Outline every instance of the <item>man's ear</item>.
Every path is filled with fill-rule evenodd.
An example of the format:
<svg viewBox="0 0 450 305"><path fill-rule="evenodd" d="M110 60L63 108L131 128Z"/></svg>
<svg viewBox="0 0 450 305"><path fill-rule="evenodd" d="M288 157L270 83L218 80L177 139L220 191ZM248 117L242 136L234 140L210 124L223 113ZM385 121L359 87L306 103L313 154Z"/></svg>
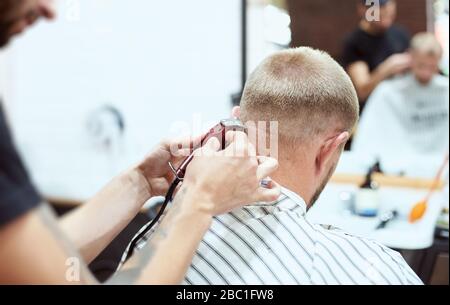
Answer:
<svg viewBox="0 0 450 305"><path fill-rule="evenodd" d="M327 166L331 161L336 154L340 154L342 149L345 145L345 143L349 140L350 136L350 132L343 132L327 140L326 140L320 148L315 161L316 165L316 174L321 175L324 170L327 169Z"/></svg>
<svg viewBox="0 0 450 305"><path fill-rule="evenodd" d="M233 114L231 114L233 118L239 119L240 117L240 106L235 106L234 108L233 106L232 113Z"/></svg>

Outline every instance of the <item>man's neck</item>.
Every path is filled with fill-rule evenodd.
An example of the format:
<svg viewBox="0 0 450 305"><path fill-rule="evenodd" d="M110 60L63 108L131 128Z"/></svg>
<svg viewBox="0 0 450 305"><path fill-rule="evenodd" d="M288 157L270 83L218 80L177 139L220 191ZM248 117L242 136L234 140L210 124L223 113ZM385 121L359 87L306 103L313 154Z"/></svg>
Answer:
<svg viewBox="0 0 450 305"><path fill-rule="evenodd" d="M433 80L433 78L427 81L422 80L419 78L415 76L414 77L414 78L417 84L420 88L426 88L430 86Z"/></svg>
<svg viewBox="0 0 450 305"><path fill-rule="evenodd" d="M294 192L304 199L308 206L315 192L314 187L311 180L311 169L306 166L302 166L301 164L309 164L305 162L293 162L285 160L280 160L278 170L270 177L282 186Z"/></svg>
<svg viewBox="0 0 450 305"><path fill-rule="evenodd" d="M360 29L369 34L373 36L379 36L383 34L384 33L377 31L372 25L371 27L371 23L365 20L362 20L359 25Z"/></svg>

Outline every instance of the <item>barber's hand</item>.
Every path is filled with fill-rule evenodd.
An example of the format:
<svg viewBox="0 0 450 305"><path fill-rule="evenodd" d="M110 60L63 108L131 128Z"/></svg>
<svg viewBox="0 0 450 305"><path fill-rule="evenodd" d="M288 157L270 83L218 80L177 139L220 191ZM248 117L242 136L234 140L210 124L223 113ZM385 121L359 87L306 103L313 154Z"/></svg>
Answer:
<svg viewBox="0 0 450 305"><path fill-rule="evenodd" d="M145 179L148 185L149 191L152 197L157 196L165 196L168 190L175 177L168 163L171 162L176 168L190 153L190 148L193 142L199 139L185 138L181 138L183 139L169 140L162 141L146 158L137 168L140 173Z"/></svg>
<svg viewBox="0 0 450 305"><path fill-rule="evenodd" d="M228 132L226 141L231 144L223 151L219 151L220 145L217 139L213 138L202 148L196 151L196 156L188 167L182 188L185 196L194 196L196 200L190 200L195 210L214 216L229 212L245 205L257 202L273 202L280 196L281 188L277 183L271 181L266 189L260 186L260 182L274 172L278 166L277 160L270 158L257 158L254 146L249 142L246 134L242 132Z"/></svg>
<svg viewBox="0 0 450 305"><path fill-rule="evenodd" d="M385 77L390 77L406 72L409 68L410 70L412 60L410 54L406 53L401 53L403 54L395 54L391 56L383 62L380 66L381 71L387 76Z"/></svg>

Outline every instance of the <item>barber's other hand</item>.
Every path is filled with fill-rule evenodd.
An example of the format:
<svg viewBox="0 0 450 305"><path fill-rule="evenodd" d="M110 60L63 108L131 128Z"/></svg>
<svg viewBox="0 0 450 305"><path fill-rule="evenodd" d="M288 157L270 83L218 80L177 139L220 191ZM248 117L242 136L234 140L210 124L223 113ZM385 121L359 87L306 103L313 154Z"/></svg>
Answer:
<svg viewBox="0 0 450 305"><path fill-rule="evenodd" d="M404 53L400 54L395 54L391 56L383 62L380 66L381 71L387 76L385 77L390 77L406 72L411 66L411 55L407 53Z"/></svg>
<svg viewBox="0 0 450 305"><path fill-rule="evenodd" d="M164 196L175 177L168 163L171 162L175 167L183 161L190 153L190 148L193 142L197 140L188 137L179 139L167 140L162 141L145 159L145 160L138 165L137 170L144 179L146 184L147 184L148 190L152 197L157 196Z"/></svg>
<svg viewBox="0 0 450 305"><path fill-rule="evenodd" d="M228 146L224 151L219 151L220 145L217 139L212 139L202 148L195 152L195 157L188 167L186 176L182 186L185 196L193 196L195 200L188 200L195 206L191 207L210 216L216 216L255 202L271 202L277 200L280 195L281 189L277 183L270 181L268 189L260 186L261 180L270 176L278 167L278 161L272 158L257 158L254 146L249 142L246 134L242 132L228 132L227 137Z"/></svg>

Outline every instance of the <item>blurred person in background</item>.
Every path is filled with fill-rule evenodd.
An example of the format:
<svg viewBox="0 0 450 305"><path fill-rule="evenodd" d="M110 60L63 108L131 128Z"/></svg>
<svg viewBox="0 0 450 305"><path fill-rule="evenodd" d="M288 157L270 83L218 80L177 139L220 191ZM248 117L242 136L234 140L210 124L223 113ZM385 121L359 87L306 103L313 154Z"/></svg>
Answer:
<svg viewBox="0 0 450 305"><path fill-rule="evenodd" d="M412 60L410 73L384 82L380 84L369 99L352 146L355 151L378 158L393 156L410 156L414 154L444 156L449 146L449 82L448 78L439 74L439 66L443 51L440 44L432 33L419 33L412 39L410 53Z"/></svg>
<svg viewBox="0 0 450 305"><path fill-rule="evenodd" d="M361 105L361 111L366 101L376 87L383 81L396 75L401 74L408 70L411 64L411 56L406 52L409 46L410 37L407 32L398 26L394 25L397 13L397 4L395 0L358 0L358 12L361 19L358 28L347 37L345 41L342 57L342 64L350 76L356 88ZM374 11L379 9L379 14L370 14ZM379 1L379 8L375 6Z"/></svg>
<svg viewBox="0 0 450 305"><path fill-rule="evenodd" d="M114 179L89 201L59 221L34 187L16 150L3 112L0 106L0 284L86 284L97 283L86 267L128 224L139 212L143 206L151 197L164 195L174 177L168 163L183 161L179 148L191 147L192 141L163 141L140 163L124 172ZM255 201L271 202L280 196L280 187L274 182L262 189L260 182L277 168L277 161L270 158L258 159L245 133L227 133L227 139L230 145L225 151L218 152L220 145L216 139L211 139L190 164L183 184L174 199L173 206L164 218L160 227L148 245L137 254L110 280L117 284L176 284L181 282L199 243L211 224L213 217ZM0 0L0 47L6 46L12 37L22 32L42 17L52 19L55 14L51 0ZM243 157L232 157L233 151Z"/></svg>

